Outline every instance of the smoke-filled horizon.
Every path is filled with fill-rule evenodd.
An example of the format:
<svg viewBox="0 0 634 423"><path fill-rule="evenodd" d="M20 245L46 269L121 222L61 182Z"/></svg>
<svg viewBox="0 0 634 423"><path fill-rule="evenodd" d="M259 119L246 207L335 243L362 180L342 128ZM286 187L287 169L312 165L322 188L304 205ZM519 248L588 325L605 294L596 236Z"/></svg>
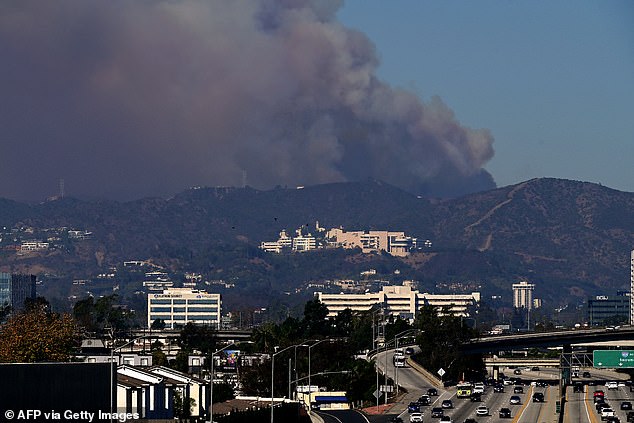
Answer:
<svg viewBox="0 0 634 423"><path fill-rule="evenodd" d="M375 178L419 194L453 196L495 187L492 176L482 168L493 156L493 137L487 129L472 129L461 125L449 107L436 97L425 103L414 94L389 85L375 77L379 60L373 44L363 33L344 27L335 17L341 2L318 0L107 1L63 0L54 2L23 1L0 4L0 90L2 94L0 156L0 197L24 200L42 199L57 193L59 180L63 178L68 196L121 199L171 195L190 186L241 186L243 182L263 190L278 185L307 185Z"/></svg>

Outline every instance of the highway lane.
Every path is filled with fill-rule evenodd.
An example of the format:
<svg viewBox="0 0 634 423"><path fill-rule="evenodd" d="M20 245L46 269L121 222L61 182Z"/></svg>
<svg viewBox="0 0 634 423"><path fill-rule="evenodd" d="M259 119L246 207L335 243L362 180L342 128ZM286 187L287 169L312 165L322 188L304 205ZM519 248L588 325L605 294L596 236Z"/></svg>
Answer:
<svg viewBox="0 0 634 423"><path fill-rule="evenodd" d="M401 415L407 422L407 405L411 402L416 401L422 395L426 393L429 388L437 388L439 395L432 397L431 400L439 403L441 396L445 395L445 390L436 386L430 381L423 377L419 372L407 365L404 367L395 368L392 362L393 351L377 353L376 362L379 368L383 372L387 372L388 377L394 380L398 379L398 383L400 387L405 388L407 392L404 394L400 391L401 396L398 399L397 403L392 407L391 412ZM379 378L380 384L382 384L382 378Z"/></svg>
<svg viewBox="0 0 634 423"><path fill-rule="evenodd" d="M533 380L557 380L559 376L559 368L542 368L535 370L528 368L521 368L522 375L513 375L513 369L502 369L508 377L520 378L524 385L524 394L518 394L522 399L522 405L510 405L509 401L513 391L513 385L505 385L505 393L494 393L492 386L487 386L481 402L472 402L468 399L456 399L455 388L438 389L440 396L432 397L433 405L421 407L424 414L423 421L436 423L440 419L432 419L430 414L433 407L439 407L443 399L451 399L454 405L453 409L445 410L445 414L451 416L455 423L461 423L467 418L473 418L479 423L488 423L506 421L499 418L500 408L505 407L511 409L513 419L507 421L515 423L556 422L559 415L555 412L555 405L559 397L559 390L557 385L545 387L527 386ZM415 401L431 387L436 387L410 366L398 369L398 376L392 362L392 352L378 354L379 367L386 370L390 378L397 377L400 385L406 388L408 392L400 398L398 403L392 408L391 412L400 415L406 423L410 420L406 410L408 402ZM573 393L570 386L568 393L566 408L565 422L599 423L601 419L596 412L592 399L593 386L585 386L589 393ZM608 392L603 386L597 386L606 392L606 398L613 407L622 422L626 422L626 411L620 411L620 403L624 400L634 401L634 393L630 392L628 387ZM591 371L592 378L576 378L572 380L587 383L608 380L621 380L626 376L607 369L585 368L581 371ZM532 392L543 392L546 399L546 403L532 402ZM480 405L489 406L489 416L476 416L475 410ZM372 420L379 422L388 422L389 416Z"/></svg>
<svg viewBox="0 0 634 423"><path fill-rule="evenodd" d="M326 423L369 423L368 418L360 412L356 410L329 410L327 411L320 411L316 412L324 421Z"/></svg>
<svg viewBox="0 0 634 423"><path fill-rule="evenodd" d="M597 423L602 420L596 411L593 399L593 394L595 390L605 390L603 386L585 386L584 392L574 392L573 387L568 387L566 393L566 405L564 419L564 423L574 423L578 422L585 423Z"/></svg>

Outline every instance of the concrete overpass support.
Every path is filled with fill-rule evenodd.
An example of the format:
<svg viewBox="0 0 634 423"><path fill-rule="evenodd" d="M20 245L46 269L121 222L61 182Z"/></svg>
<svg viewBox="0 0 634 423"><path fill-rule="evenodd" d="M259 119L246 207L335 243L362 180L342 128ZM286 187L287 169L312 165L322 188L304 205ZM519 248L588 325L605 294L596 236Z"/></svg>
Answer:
<svg viewBox="0 0 634 423"><path fill-rule="evenodd" d="M571 372L572 352L572 348L570 344L564 344L563 346L560 364L559 402L559 422L563 422L563 417L565 413L565 409L566 405L565 402L567 385L568 387L571 383Z"/></svg>

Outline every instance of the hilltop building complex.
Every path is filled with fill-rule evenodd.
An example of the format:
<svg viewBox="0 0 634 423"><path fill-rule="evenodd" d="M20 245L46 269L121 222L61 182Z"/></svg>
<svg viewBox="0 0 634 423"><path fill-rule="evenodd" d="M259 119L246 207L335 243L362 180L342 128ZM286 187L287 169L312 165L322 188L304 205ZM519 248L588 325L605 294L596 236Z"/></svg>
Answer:
<svg viewBox="0 0 634 423"><path fill-rule="evenodd" d="M431 240L420 241L415 238L408 236L403 231L346 231L341 228L334 228L327 231L319 226L318 221L315 226L316 236L310 233L304 234L301 228L297 229L294 237L289 236L285 230L280 231L278 241L271 241L261 242L260 248L265 251L279 254L286 251L309 251L321 248L341 248L350 249L359 248L364 253L373 253L384 252L396 256L403 257L409 255L412 251L423 248L431 248Z"/></svg>

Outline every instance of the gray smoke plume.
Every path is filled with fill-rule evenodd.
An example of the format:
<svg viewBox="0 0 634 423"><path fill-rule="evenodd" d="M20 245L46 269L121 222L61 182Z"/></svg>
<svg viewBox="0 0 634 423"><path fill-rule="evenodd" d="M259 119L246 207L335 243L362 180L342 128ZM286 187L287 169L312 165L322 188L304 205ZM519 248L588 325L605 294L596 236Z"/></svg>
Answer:
<svg viewBox="0 0 634 423"><path fill-rule="evenodd" d="M333 0L154 0L122 1L60 0L54 1L24 0L0 2L0 159L0 197L37 200L56 193L58 180L63 177L68 195L129 199L149 195L170 195L192 185L240 186L246 172L248 185L262 188L377 178L416 193L452 195L495 187L492 177L482 168L493 155L491 134L486 130L473 130L460 125L449 108L436 98L426 105L413 94L392 87L376 78L378 59L372 42L362 33L344 27L335 17L341 2Z"/></svg>

